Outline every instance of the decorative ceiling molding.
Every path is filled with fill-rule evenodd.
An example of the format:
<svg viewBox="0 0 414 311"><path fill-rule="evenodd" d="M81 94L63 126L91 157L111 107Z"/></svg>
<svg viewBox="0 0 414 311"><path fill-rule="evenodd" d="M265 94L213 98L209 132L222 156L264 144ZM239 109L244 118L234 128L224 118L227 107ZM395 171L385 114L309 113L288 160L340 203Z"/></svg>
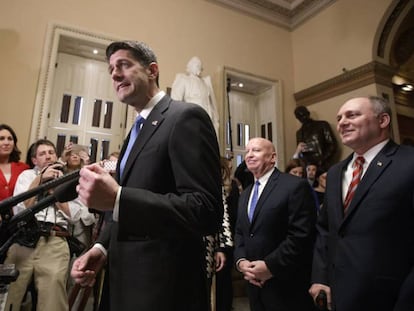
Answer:
<svg viewBox="0 0 414 311"><path fill-rule="evenodd" d="M391 80L396 71L389 66L375 61L373 61L328 80L294 94L296 104L306 106L320 102L371 84L380 84L388 87L392 87Z"/></svg>
<svg viewBox="0 0 414 311"><path fill-rule="evenodd" d="M220 4L237 10L241 12L287 29L292 30L306 20L318 13L326 7L337 0L298 0L294 1L290 0L206 0L208 1Z"/></svg>

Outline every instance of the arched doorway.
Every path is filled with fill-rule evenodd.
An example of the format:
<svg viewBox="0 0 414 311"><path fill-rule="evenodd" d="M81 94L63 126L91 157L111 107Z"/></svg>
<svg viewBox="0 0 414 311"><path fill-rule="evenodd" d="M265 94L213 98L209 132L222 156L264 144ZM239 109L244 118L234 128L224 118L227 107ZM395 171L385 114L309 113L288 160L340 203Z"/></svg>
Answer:
<svg viewBox="0 0 414 311"><path fill-rule="evenodd" d="M393 2L385 15L377 33L377 39L374 45L374 59L386 64L391 68L394 73L392 80L393 93L396 109L396 119L398 123L398 130L401 143L407 143L414 142L414 112L414 39L414 2L409 0L399 0Z"/></svg>

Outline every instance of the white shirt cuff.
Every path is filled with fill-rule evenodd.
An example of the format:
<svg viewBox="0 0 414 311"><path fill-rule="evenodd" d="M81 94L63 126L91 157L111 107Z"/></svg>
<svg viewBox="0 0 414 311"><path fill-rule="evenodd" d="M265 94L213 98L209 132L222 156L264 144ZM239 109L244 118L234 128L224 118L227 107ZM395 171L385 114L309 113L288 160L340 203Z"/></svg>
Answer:
<svg viewBox="0 0 414 311"><path fill-rule="evenodd" d="M119 205L120 197L122 188L121 185L118 189L116 197L116 200L114 206L113 212L113 216L112 216L114 221L117 222L118 222L119 218Z"/></svg>
<svg viewBox="0 0 414 311"><path fill-rule="evenodd" d="M99 243L95 243L93 246L93 248L97 248L98 249L107 257L107 251L103 245Z"/></svg>
<svg viewBox="0 0 414 311"><path fill-rule="evenodd" d="M241 259L237 260L236 265L236 269L240 272L242 272L239 267L239 264L243 261L248 260L245 258L239 258Z"/></svg>

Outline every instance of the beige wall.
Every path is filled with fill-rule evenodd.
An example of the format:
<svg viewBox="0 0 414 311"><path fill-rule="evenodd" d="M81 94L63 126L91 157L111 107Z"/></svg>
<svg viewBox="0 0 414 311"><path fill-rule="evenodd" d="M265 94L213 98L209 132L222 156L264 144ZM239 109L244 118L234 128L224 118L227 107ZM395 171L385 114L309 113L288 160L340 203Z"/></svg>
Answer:
<svg viewBox="0 0 414 311"><path fill-rule="evenodd" d="M220 81L217 77L224 65L271 79L282 79L284 84L285 104L293 106L292 52L289 32L282 29L239 14L204 0L183 0L165 1L161 0L143 1L126 0L114 1L91 0L57 1L53 0L35 1L14 1L2 1L0 12L0 65L2 69L0 76L0 92L2 96L2 104L0 108L1 121L9 124L17 130L21 149L25 150L28 141L46 33L48 23L54 22L109 36L146 41L157 52L161 69L161 85L163 89L171 85L176 73L184 71L187 62L191 56L197 55L203 60L205 73L212 76L214 82Z"/></svg>
<svg viewBox="0 0 414 311"><path fill-rule="evenodd" d="M296 124L296 130L300 126L293 114L295 103L292 93L323 81L339 73L342 67L354 68L371 60L373 40L380 20L391 0L339 0L293 32L254 19L204 0L145 1L125 0L112 1L106 0L84 0L62 1L51 0L33 1L0 1L0 91L2 102L0 109L1 122L7 123L16 129L20 141L19 146L24 152L29 142L29 137L48 24L53 22L108 36L146 41L158 54L161 71L161 85L163 89L171 85L176 73L183 72L190 57L196 55L202 59L206 76L211 74L216 90L223 91L219 85L223 66L227 66L273 80L281 80L283 99L285 124ZM290 130L286 131L284 156L290 157L295 149L295 132ZM318 104L311 108L317 117L334 123L334 115L325 113L324 104ZM224 97L216 94L220 107Z"/></svg>
<svg viewBox="0 0 414 311"><path fill-rule="evenodd" d="M296 29L292 34L295 91L299 91L341 74L343 68L350 70L365 64L373 60L373 49L374 39L382 17L393 0L338 0L319 14Z"/></svg>
<svg viewBox="0 0 414 311"><path fill-rule="evenodd" d="M342 74L342 69L351 70L373 61L375 36L385 14L393 0L338 0L315 17L299 27L292 33L294 82L295 93ZM336 115L339 108L346 100L353 97L379 94L377 85L370 85L321 102L308 107L313 119L327 120L331 125L336 135ZM343 146L338 137L338 142L340 149L339 159L343 159L352 151L348 148Z"/></svg>

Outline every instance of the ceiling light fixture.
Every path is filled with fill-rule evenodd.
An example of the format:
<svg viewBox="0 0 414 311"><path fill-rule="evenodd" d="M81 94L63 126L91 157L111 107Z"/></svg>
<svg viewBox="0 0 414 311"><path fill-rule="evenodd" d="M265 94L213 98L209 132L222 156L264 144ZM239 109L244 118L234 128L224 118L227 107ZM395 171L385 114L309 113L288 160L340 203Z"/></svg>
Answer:
<svg viewBox="0 0 414 311"><path fill-rule="evenodd" d="M94 49L93 52L93 54L97 55L98 54L98 50L96 49Z"/></svg>
<svg viewBox="0 0 414 311"><path fill-rule="evenodd" d="M240 82L239 84L238 82L238 86L239 88L243 88L244 86L244 84Z"/></svg>

